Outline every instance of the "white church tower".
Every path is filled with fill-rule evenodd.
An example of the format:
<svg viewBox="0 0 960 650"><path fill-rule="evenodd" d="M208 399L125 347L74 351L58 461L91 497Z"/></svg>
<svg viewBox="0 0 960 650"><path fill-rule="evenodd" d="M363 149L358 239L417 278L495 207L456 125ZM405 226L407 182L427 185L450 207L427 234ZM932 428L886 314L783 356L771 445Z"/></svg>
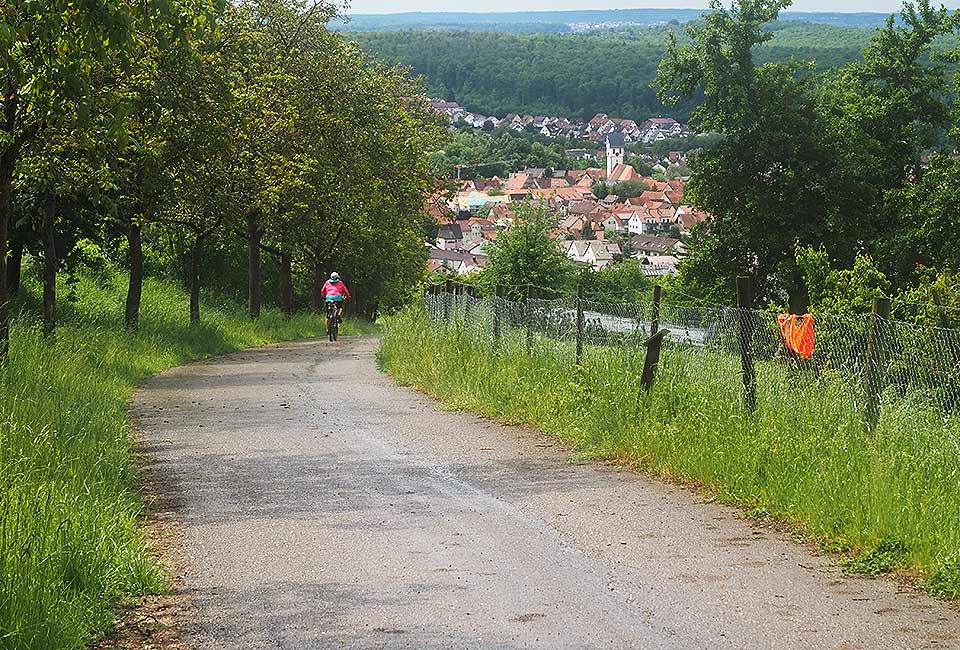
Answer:
<svg viewBox="0 0 960 650"><path fill-rule="evenodd" d="M622 132L614 132L607 135L606 142L607 168L607 177L610 178L616 166L624 163L625 151L625 142Z"/></svg>

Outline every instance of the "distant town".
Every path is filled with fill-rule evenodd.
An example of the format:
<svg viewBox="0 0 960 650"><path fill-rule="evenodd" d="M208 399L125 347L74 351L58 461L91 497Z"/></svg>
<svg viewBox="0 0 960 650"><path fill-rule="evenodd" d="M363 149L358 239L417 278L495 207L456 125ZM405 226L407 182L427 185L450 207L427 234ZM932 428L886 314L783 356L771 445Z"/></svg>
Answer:
<svg viewBox="0 0 960 650"><path fill-rule="evenodd" d="M513 223L515 203L527 201L543 210L552 222L551 235L568 257L576 263L600 270L625 259L637 259L646 275L655 276L674 274L685 251L682 239L697 224L710 216L683 202L685 178L666 180L641 176L634 167L624 162L627 127L634 138L646 136L651 128L683 129L682 124L659 121L637 125L629 121L597 116L585 124L583 132L593 138L602 130L607 166L565 170L530 168L499 178L459 181L455 190L436 194L428 206L428 213L440 224L436 238L426 243L429 250L428 271L468 275L485 267L489 245ZM513 116L504 119L510 124L523 124L528 116ZM673 151L666 160L681 164L681 153ZM629 197L616 194L619 189L630 190ZM466 113L453 119L465 119L473 114ZM452 102L444 102L453 115Z"/></svg>
<svg viewBox="0 0 960 650"><path fill-rule="evenodd" d="M599 113L590 119L571 120L563 117L510 113L501 118L470 111L455 102L438 99L430 99L430 106L447 117L452 129L460 125L472 128L492 130L505 124L516 131L531 129L547 137L558 137L602 143L610 133L620 133L626 143L650 144L672 138L690 137L695 134L689 127L670 117L652 117L640 123L635 120L611 117L604 113Z"/></svg>

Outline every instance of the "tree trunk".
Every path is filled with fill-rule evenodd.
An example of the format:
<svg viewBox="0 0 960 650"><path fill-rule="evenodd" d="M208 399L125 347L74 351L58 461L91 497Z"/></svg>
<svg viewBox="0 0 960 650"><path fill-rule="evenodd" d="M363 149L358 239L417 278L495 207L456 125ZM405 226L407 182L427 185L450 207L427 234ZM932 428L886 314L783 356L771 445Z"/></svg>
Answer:
<svg viewBox="0 0 960 650"><path fill-rule="evenodd" d="M791 314L798 315L802 315L809 312L809 296L803 276L800 270L796 269L791 276L791 282L792 286L788 287L788 309Z"/></svg>
<svg viewBox="0 0 960 650"><path fill-rule="evenodd" d="M262 282L261 257L261 232L259 220L260 214L259 208L248 211L247 218L248 258L248 304L249 314L252 319L258 319L261 311L261 286Z"/></svg>
<svg viewBox="0 0 960 650"><path fill-rule="evenodd" d="M49 193L46 198L43 210L43 224L42 228L43 236L44 263L43 268L43 305L42 309L44 330L45 334L52 334L56 326L56 301L57 257L55 234L57 204L56 197L53 193Z"/></svg>
<svg viewBox="0 0 960 650"><path fill-rule="evenodd" d="M282 249L280 255L280 296L281 308L284 314L288 317L292 316L294 311L293 298L292 275L292 259L290 254L286 249Z"/></svg>
<svg viewBox="0 0 960 650"><path fill-rule="evenodd" d="M324 265L320 259L314 259L314 279L312 296L313 300L313 306L315 313L320 314L324 312L325 308L322 290L326 280Z"/></svg>
<svg viewBox="0 0 960 650"><path fill-rule="evenodd" d="M15 294L20 290L21 278L22 262L25 245L23 241L19 238L11 239L10 246L10 252L7 262L6 277L8 289L11 295Z"/></svg>
<svg viewBox="0 0 960 650"><path fill-rule="evenodd" d="M201 268L204 239L202 236L198 235L194 244L191 257L190 280L190 324L198 324L200 321L200 294Z"/></svg>
<svg viewBox="0 0 960 650"><path fill-rule="evenodd" d="M9 302L10 296L9 287L7 283L7 266L6 262L9 227L11 220L12 206L11 202L12 182L16 156L12 146L8 145L0 159L0 363L4 363L8 357L9 349L10 317Z"/></svg>
<svg viewBox="0 0 960 650"><path fill-rule="evenodd" d="M129 253L129 277L125 311L125 323L128 328L134 329L138 327L140 306L142 294L143 274L142 228L139 222L135 219L130 222L127 234Z"/></svg>

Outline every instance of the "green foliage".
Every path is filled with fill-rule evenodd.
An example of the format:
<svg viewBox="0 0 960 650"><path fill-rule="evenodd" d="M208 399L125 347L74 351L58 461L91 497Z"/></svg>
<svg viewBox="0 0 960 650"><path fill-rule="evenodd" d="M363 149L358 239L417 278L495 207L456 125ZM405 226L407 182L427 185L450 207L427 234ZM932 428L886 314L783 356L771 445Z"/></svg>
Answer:
<svg viewBox="0 0 960 650"><path fill-rule="evenodd" d="M847 561L843 565L849 572L871 575L877 575L892 572L896 570L905 568L906 562L909 552L907 545L898 540L883 540L861 554Z"/></svg>
<svg viewBox="0 0 960 650"><path fill-rule="evenodd" d="M646 39L582 35L518 35L502 33L479 33L424 31L403 31L386 33L350 33L364 49L391 62L412 66L415 73L425 75L430 93L451 99L482 113L502 117L511 112L588 118L599 112L642 120L663 110L649 86L666 43L663 33L652 33Z"/></svg>
<svg viewBox="0 0 960 650"><path fill-rule="evenodd" d="M649 289L652 285L651 279L643 274L640 263L635 260L625 260L603 269L585 274L581 277L584 295L588 299L592 301L614 304L629 302L643 302L649 298Z"/></svg>
<svg viewBox="0 0 960 650"><path fill-rule="evenodd" d="M796 263L802 275L812 311L840 313L866 313L871 310L874 297L888 293L890 283L886 277L875 265L868 255L861 254L856 257L851 269L832 269L828 255L824 248L798 247L796 253Z"/></svg>
<svg viewBox="0 0 960 650"><path fill-rule="evenodd" d="M552 33L573 31L575 23L618 25L614 27L593 30L596 34L645 32L648 25L665 25L674 26L698 20L706 10L700 9L638 8L634 9L599 9L515 11L480 13L468 12L430 12L352 15L349 22L344 22L341 29L362 31L412 29L435 29L465 31L499 31ZM770 29L793 32L797 26L805 33L817 37L821 31L829 33L839 32L842 36L834 38L839 45L859 28L872 28L882 24L886 16L882 13L812 12L785 12L781 22L771 25Z"/></svg>
<svg viewBox="0 0 960 650"><path fill-rule="evenodd" d="M881 244L897 225L883 215L884 196L906 184L904 170L913 167L924 149L935 142L934 134L947 123L946 76L942 67L929 65L926 60L939 36L952 35L958 16L931 8L927 0L905 4L900 23L893 20L875 33L859 59L838 70L818 74L812 63L756 63L756 48L775 37L765 27L787 3L781 0L745 0L706 15L701 23L688 27L689 43L673 38L655 83L664 101L703 95L705 99L693 113L693 122L703 130L721 134L723 139L697 156L697 171L687 188L687 199L712 214L711 227L695 237L682 275L694 286L729 300L734 275L751 273L759 299L778 303L786 293L793 310L806 310L805 288L793 253L797 241L803 246L822 246L844 266L852 266L862 241L885 268Z"/></svg>
<svg viewBox="0 0 960 650"><path fill-rule="evenodd" d="M583 240L596 240L596 235L594 229L589 221L584 221L583 225L581 228L580 238Z"/></svg>
<svg viewBox="0 0 960 650"><path fill-rule="evenodd" d="M893 314L896 319L930 327L956 328L960 322L960 273L949 269L938 271L927 268L918 270L916 283L899 293L893 305Z"/></svg>
<svg viewBox="0 0 960 650"><path fill-rule="evenodd" d="M145 307L138 332L126 331L119 317L125 287L123 276L96 277L81 277L74 288L78 299L62 306L63 319L55 341L45 337L28 311L39 299L39 287L30 280L20 305L24 315L15 320L10 361L0 379L0 506L5 533L0 538L0 645L9 650L36 648L82 648L113 624L112 606L125 596L163 591L166 580L148 550L139 518L143 509L134 491L133 441L126 407L134 387L150 375L188 360L270 342L323 334L323 322L309 315L287 319L271 308L254 322L234 303L207 296L205 323L195 326L186 325L187 297L172 283L150 279L145 289Z"/></svg>
<svg viewBox="0 0 960 650"><path fill-rule="evenodd" d="M609 193L617 196L621 199L633 198L639 196L650 188L643 181L621 181L610 188Z"/></svg>
<svg viewBox="0 0 960 650"><path fill-rule="evenodd" d="M933 597L948 600L957 600L960 596L960 554L956 554L942 563L939 569L923 581L922 585Z"/></svg>
<svg viewBox="0 0 960 650"><path fill-rule="evenodd" d="M960 268L960 245L955 234L960 226L960 161L946 154L932 157L929 169L922 172L916 182L907 184L889 195L885 207L886 217L891 224L890 237L881 242L881 249L885 259L890 260L890 266L902 277L910 277L920 267L949 268Z"/></svg>
<svg viewBox="0 0 960 650"><path fill-rule="evenodd" d="M475 111L502 117L511 112L588 118L599 112L640 121L664 113L686 120L696 103L691 99L676 107L660 102L650 86L674 26L651 28L634 28L622 32L566 35L545 34L471 33L465 31L415 30L349 33L363 48L391 62L411 66L416 73L425 76L430 94L457 101ZM837 28L793 22L778 23L774 38L758 51L760 61L788 61L795 58L816 60L821 69L838 67L856 59L871 33L868 29Z"/></svg>
<svg viewBox="0 0 960 650"><path fill-rule="evenodd" d="M203 286L245 296L248 285L248 245L263 255L264 278L249 283L275 295L319 302L316 288L335 267L352 287L361 314L394 307L409 300L424 272L423 207L436 179L424 152L436 150L445 133L418 82L401 70L375 62L326 26L335 5L294 0L202 0L43 2L29 0L0 15L0 62L5 80L0 145L0 427L0 640L2 648L81 648L110 626L113 606L123 597L162 589L162 575L145 548L136 498L125 404L136 382L181 361L284 338L302 337L323 331L317 319L265 309L255 321L225 299L204 299ZM7 281L23 270L10 358L6 360ZM34 322L38 298L35 275L44 268L43 314L60 313L57 335L45 338ZM190 310L175 285L185 281L191 288ZM142 300L137 285L147 278ZM121 327L125 310L130 328Z"/></svg>
<svg viewBox="0 0 960 650"><path fill-rule="evenodd" d="M865 436L860 416L850 408L848 388L835 373L825 372L801 381L779 363L757 363L758 401L754 414L744 412L739 357L668 344L663 351L653 392L637 400L643 357L623 348L586 346L582 370L574 372L574 342L538 338L528 354L522 330L505 333L497 352L491 352L488 339L478 339L465 329L436 327L417 306L385 322L380 357L383 367L402 383L412 385L454 406L506 421L533 425L564 440L578 455L636 465L652 473L693 482L746 507L798 523L812 538L840 540L845 548L870 549L858 566L873 571L895 568L918 569L929 591L939 597L956 597L960 590L960 523L954 515L960 505L960 486L955 479L955 441L960 434L960 420L921 403L887 401L876 430ZM890 540L909 540L907 546Z"/></svg>
<svg viewBox="0 0 960 650"><path fill-rule="evenodd" d="M550 223L541 207L535 208L527 204L519 204L514 208L515 220L508 232L501 233L489 249L487 266L481 272L482 281L486 286L505 285L510 296L524 296L527 284L560 292L571 286L574 275L573 264L549 236Z"/></svg>
<svg viewBox="0 0 960 650"><path fill-rule="evenodd" d="M553 138L527 131L516 131L506 126L501 126L489 133L466 130L458 131L444 146L443 150L433 153L430 158L437 169L450 176L457 176L457 166L464 166L460 171L460 178L469 179L497 176L504 178L511 173L528 167L556 169L582 168L585 162L567 159L563 150L570 148L577 148L581 143L563 138Z"/></svg>

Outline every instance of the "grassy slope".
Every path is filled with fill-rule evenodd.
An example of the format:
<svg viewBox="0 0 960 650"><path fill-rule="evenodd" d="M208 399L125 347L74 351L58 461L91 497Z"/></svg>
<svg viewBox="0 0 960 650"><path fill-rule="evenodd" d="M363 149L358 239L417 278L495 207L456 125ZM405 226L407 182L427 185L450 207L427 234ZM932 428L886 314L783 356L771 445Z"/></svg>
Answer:
<svg viewBox="0 0 960 650"><path fill-rule="evenodd" d="M86 278L76 285L76 302L61 301L61 324L54 343L44 337L29 315L17 318L13 332L10 365L0 375L0 648L80 648L113 624L111 606L123 595L163 590L166 579L146 548L139 518L142 506L131 489L135 478L126 405L136 384L155 373L186 361L266 343L322 334L322 320L304 314L287 321L275 310L267 310L258 322L250 322L239 305L204 302L202 326L189 327L187 296L174 285L154 279L146 282L140 330L128 333L119 324L124 294L123 277L97 282ZM22 304L36 303L36 287L28 287Z"/></svg>
<svg viewBox="0 0 960 650"><path fill-rule="evenodd" d="M574 370L572 345L541 342L527 355L521 340L508 341L498 355L490 352L489 341L478 341L454 327L445 334L431 327L420 310L412 309L387 321L382 338L380 364L402 383L416 386L452 405L509 421L529 423L572 442L581 454L636 464L656 473L702 484L726 500L791 520L808 535L828 542L835 550L859 550L849 568L871 574L897 570L919 573L930 593L943 598L960 598L960 526L956 514L960 501L960 486L955 475L960 433L956 417L947 421L919 406L885 405L878 428L868 436L835 377L799 381L779 367L758 365L758 410L753 417L743 413L738 359L730 355L694 353L675 347L665 348L655 390L638 401L638 382L643 357L621 349L587 347L583 371Z"/></svg>

